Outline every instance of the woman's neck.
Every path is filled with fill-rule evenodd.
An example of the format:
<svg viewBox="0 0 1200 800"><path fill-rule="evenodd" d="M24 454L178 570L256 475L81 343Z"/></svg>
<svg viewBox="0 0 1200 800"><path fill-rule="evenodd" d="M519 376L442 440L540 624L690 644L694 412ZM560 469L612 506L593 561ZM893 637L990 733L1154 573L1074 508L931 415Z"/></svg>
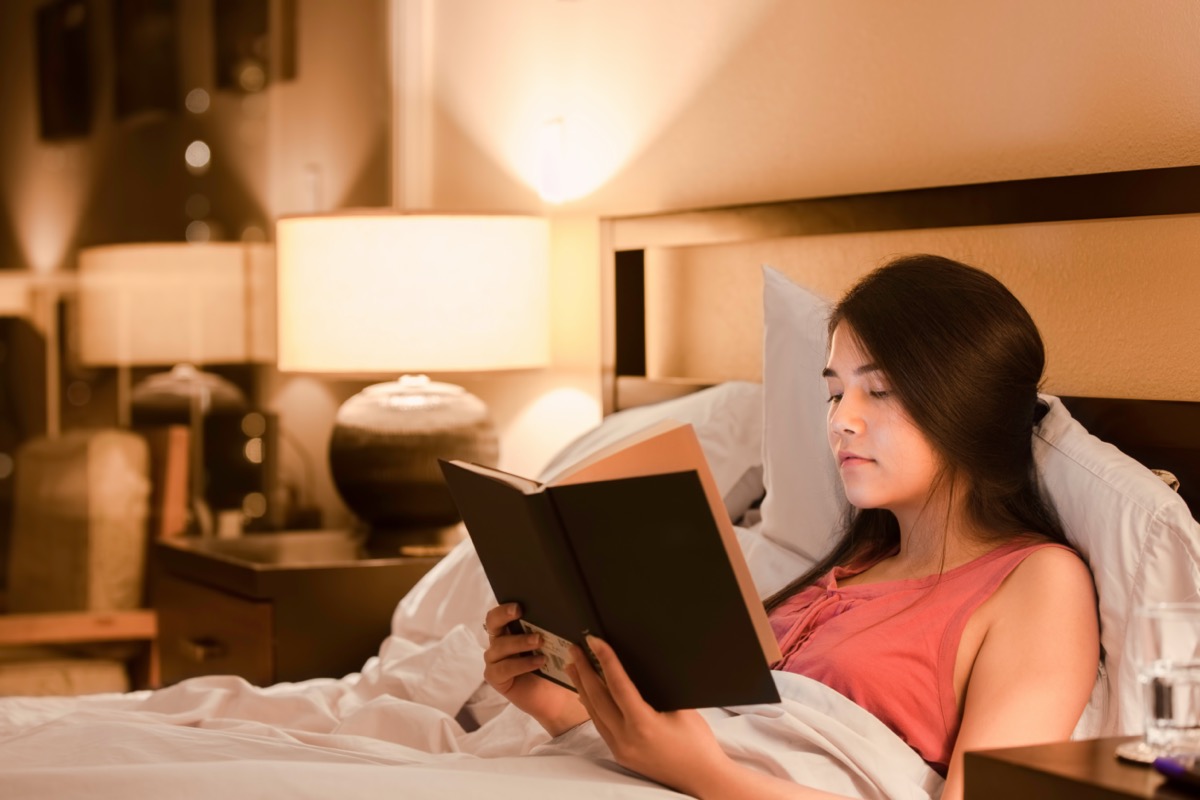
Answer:
<svg viewBox="0 0 1200 800"><path fill-rule="evenodd" d="M948 570L970 561L991 549L986 537L982 536L966 514L964 494L951 492L948 486L944 491L936 492L921 508L893 510L899 524L899 550L889 560L888 571L908 577L919 577Z"/></svg>

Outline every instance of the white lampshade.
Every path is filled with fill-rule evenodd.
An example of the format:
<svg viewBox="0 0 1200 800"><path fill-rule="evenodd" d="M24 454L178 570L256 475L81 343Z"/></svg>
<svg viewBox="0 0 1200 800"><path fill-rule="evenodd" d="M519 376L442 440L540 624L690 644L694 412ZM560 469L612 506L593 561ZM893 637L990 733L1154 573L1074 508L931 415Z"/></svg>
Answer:
<svg viewBox="0 0 1200 800"><path fill-rule="evenodd" d="M275 350L273 247L262 243L171 243L119 244L81 249L78 272L80 353L84 365L167 365L183 362L207 364L273 361Z"/></svg>
<svg viewBox="0 0 1200 800"><path fill-rule="evenodd" d="M537 217L494 215L431 215L363 211L283 218L277 222L278 282L278 368L284 371L359 374L414 372L460 372L545 366L549 357L549 238L547 221Z"/></svg>

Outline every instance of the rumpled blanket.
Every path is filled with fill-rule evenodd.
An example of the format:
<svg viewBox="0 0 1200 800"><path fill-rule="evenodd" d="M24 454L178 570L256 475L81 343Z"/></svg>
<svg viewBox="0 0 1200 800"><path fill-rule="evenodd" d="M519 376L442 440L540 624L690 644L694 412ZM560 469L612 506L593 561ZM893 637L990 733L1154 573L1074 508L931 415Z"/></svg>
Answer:
<svg viewBox="0 0 1200 800"><path fill-rule="evenodd" d="M437 641L420 644L392 636L361 671L337 680L323 679L258 688L230 675L196 678L157 691L69 698L10 698L0 700L0 791L4 798L257 797L320 798L530 797L558 794L575 798L652 797L678 794L619 767L589 722L555 739L480 682L483 653L476 633L458 625ZM905 743L865 710L820 683L788 673L775 673L782 703L703 711L725 750L741 763L814 787L864 798L937 798L943 782Z"/></svg>

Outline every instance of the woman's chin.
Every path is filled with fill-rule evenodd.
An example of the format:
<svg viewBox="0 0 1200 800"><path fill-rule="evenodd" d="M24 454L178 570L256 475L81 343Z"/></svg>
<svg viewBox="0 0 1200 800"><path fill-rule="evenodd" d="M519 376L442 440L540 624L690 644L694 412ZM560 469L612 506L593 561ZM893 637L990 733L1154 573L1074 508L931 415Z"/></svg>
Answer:
<svg viewBox="0 0 1200 800"><path fill-rule="evenodd" d="M847 485L843 482L843 488L847 501L857 509L862 510L882 508L886 506L887 500L877 492L870 491L861 486Z"/></svg>

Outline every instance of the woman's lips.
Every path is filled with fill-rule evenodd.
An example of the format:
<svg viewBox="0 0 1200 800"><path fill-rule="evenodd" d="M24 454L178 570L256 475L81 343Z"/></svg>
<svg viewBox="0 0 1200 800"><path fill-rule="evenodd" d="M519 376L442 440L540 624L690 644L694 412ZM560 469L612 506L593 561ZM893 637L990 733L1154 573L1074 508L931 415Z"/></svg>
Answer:
<svg viewBox="0 0 1200 800"><path fill-rule="evenodd" d="M872 460L854 453L847 452L839 453L838 459L839 463L839 467L850 467L859 466L864 464L871 463Z"/></svg>

